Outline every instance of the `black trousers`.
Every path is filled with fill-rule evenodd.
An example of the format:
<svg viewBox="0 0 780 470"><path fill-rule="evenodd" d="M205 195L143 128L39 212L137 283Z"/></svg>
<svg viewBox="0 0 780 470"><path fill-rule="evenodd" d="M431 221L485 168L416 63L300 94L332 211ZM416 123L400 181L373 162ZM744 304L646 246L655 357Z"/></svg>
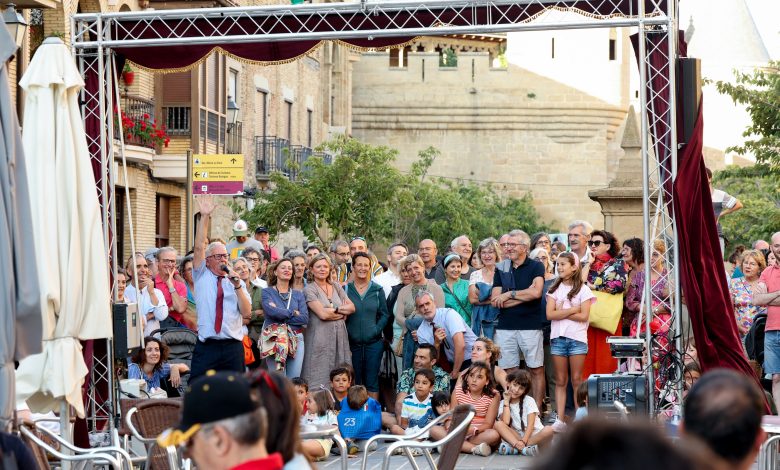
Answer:
<svg viewBox="0 0 780 470"><path fill-rule="evenodd" d="M197 341L192 359L189 383L193 383L198 377L204 375L208 370L244 372L244 352L242 342L234 339L208 339L205 341Z"/></svg>

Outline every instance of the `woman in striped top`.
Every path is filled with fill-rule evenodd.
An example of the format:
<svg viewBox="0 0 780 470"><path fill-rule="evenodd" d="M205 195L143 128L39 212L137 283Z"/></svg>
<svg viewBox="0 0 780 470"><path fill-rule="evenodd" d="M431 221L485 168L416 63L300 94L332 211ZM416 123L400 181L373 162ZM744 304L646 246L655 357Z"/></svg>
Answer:
<svg viewBox="0 0 780 470"><path fill-rule="evenodd" d="M471 423L461 450L462 452L483 456L489 456L492 452L492 448L497 446L501 439L498 433L493 429L499 409L500 395L494 391L494 383L490 368L485 362L473 362L467 371L461 386L456 388L452 395L451 406L453 408L460 404L471 405L475 410L475 416ZM437 440L443 438L447 433L443 428L435 427L430 430L431 438Z"/></svg>

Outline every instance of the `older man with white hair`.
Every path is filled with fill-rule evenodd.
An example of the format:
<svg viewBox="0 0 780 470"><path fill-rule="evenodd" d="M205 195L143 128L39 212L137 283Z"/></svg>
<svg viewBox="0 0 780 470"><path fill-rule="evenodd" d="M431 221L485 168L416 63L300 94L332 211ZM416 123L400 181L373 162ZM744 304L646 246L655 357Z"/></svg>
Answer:
<svg viewBox="0 0 780 470"><path fill-rule="evenodd" d="M193 262L193 276L195 284L195 298L198 317L198 340L193 354L190 377L191 381L211 369L244 372L243 330L243 320L249 321L251 317L251 300L245 285L227 263L229 256L225 245L220 242L213 242L206 246L208 229L211 215L216 206L213 196L205 195L197 198L201 216L195 238Z"/></svg>
<svg viewBox="0 0 780 470"><path fill-rule="evenodd" d="M469 238L465 235L460 235L451 241L450 247L452 252L458 254L461 259L461 278L468 281L474 269L470 264L471 256L473 252L472 244Z"/></svg>

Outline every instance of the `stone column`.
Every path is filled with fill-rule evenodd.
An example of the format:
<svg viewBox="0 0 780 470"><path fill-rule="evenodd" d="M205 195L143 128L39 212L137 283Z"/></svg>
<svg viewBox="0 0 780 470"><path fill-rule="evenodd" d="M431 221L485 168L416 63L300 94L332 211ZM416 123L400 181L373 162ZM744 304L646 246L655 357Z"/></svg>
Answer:
<svg viewBox="0 0 780 470"><path fill-rule="evenodd" d="M604 217L604 229L614 234L620 242L628 238L635 237L642 238L643 233L642 182L641 137L637 123L637 118L634 108L630 107L627 114L621 146L624 150L624 154L619 161L615 178L604 188L595 189L588 192L590 199L599 203Z"/></svg>

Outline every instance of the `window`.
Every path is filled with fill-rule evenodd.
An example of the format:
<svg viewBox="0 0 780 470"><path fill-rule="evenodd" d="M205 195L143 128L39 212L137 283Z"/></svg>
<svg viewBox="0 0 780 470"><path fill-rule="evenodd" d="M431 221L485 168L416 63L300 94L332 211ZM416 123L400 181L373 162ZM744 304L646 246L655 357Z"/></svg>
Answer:
<svg viewBox="0 0 780 470"><path fill-rule="evenodd" d="M614 39L609 39L609 60L612 61L616 60L616 40Z"/></svg>
<svg viewBox="0 0 780 470"><path fill-rule="evenodd" d="M170 202L171 198L163 195L157 195L156 200L155 246L159 248L159 247L169 246L170 213Z"/></svg>
<svg viewBox="0 0 780 470"><path fill-rule="evenodd" d="M551 58L554 59L555 57L555 37L551 38Z"/></svg>
<svg viewBox="0 0 780 470"><path fill-rule="evenodd" d="M292 111L293 103L289 101L285 101L287 118L287 137L288 142L292 142L292 126L293 128L292 122L293 116Z"/></svg>
<svg viewBox="0 0 780 470"><path fill-rule="evenodd" d="M313 136L313 111L309 109L307 112L307 147L312 148Z"/></svg>
<svg viewBox="0 0 780 470"><path fill-rule="evenodd" d="M227 91L227 95L232 98L237 105L239 105L239 96L238 89L239 91L238 82L238 70L230 69L228 74Z"/></svg>

